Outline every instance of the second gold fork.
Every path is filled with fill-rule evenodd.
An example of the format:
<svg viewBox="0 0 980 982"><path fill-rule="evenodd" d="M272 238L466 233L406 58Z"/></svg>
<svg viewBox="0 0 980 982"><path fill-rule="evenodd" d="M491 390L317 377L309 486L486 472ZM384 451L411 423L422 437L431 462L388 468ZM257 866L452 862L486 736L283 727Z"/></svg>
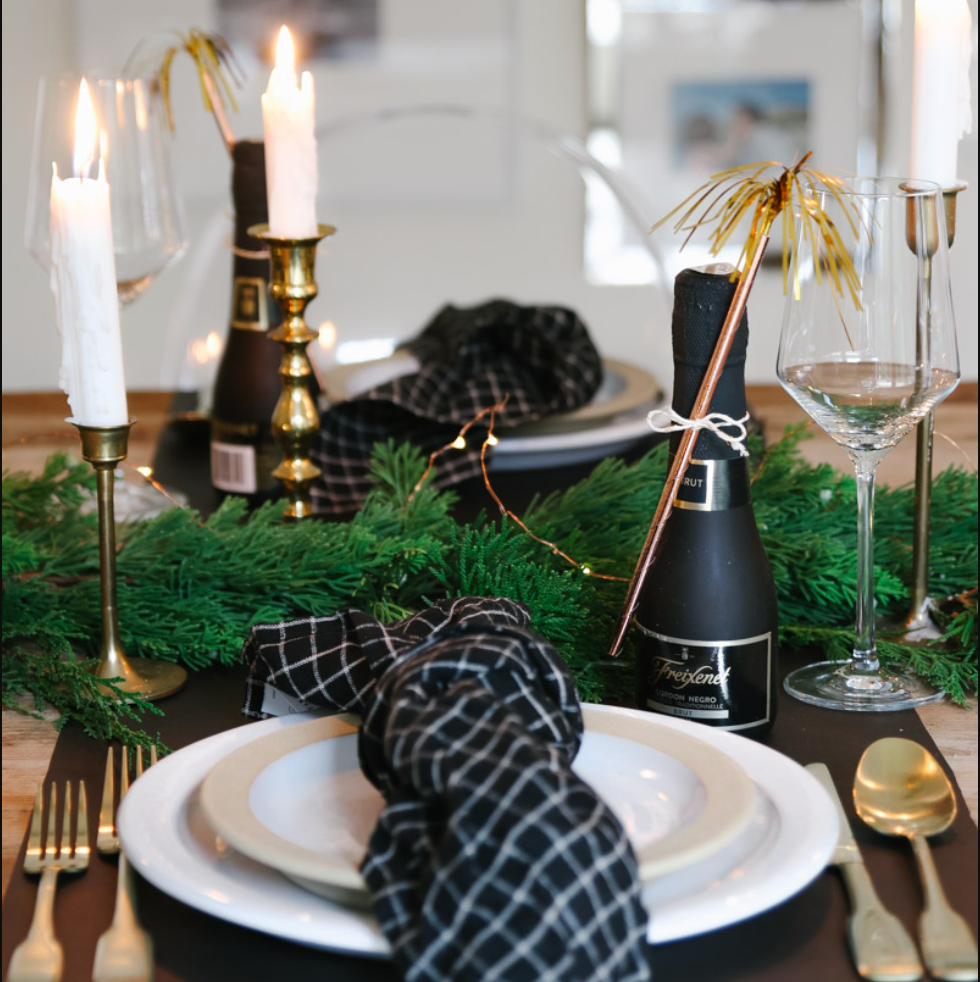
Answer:
<svg viewBox="0 0 980 982"><path fill-rule="evenodd" d="M93 971L93 982L148 982L152 978L154 961L151 938L139 924L135 909L132 872L120 843L116 818L118 807L115 803L114 768L114 752L111 746L108 751L97 839L97 851L103 855L119 854L116 902L112 925L98 940ZM129 764L127 748L122 746L118 800L120 804L129 787ZM135 772L137 779L143 772L142 748L135 748ZM156 764L156 749L151 748L149 765Z"/></svg>

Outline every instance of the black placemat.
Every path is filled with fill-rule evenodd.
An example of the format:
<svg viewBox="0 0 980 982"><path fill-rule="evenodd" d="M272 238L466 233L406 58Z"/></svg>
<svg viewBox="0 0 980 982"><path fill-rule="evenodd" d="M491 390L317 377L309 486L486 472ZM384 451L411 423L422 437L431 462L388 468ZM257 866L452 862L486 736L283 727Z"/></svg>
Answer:
<svg viewBox="0 0 980 982"><path fill-rule="evenodd" d="M801 893L775 909L727 929L649 949L657 982L784 982L835 982L859 979L851 964L845 938L846 899L837 873L826 872ZM141 917L157 944L157 982L203 982L324 979L358 982L395 979L388 963L313 950L226 923L182 905L141 880L138 893ZM827 763L846 802L860 753L875 738L898 735L918 740L939 757L934 743L914 712L858 714L819 710L779 693L779 716L768 745L802 763L821 760ZM110 925L117 865L95 857L82 877L61 879L55 909L57 933L65 947L65 981L89 982L97 937ZM185 690L161 703L166 716L148 718L146 727L160 730L164 741L175 749L245 722L239 713L245 686L242 670L236 667L193 673ZM155 462L158 479L189 493L192 504L207 514L219 502L208 478L208 433L206 420L176 420L163 432ZM912 933L922 904L917 875L908 843L879 836L854 818L852 824L878 890ZM977 931L977 831L960 796L960 812L952 829L932 841L937 865L951 901ZM48 776L59 780L84 778L88 781L90 820L94 829L105 759L105 744L86 738L78 726L68 725L58 739ZM543 472L521 471L496 474L493 483L509 506L521 511L533 495L568 485L588 475L593 462ZM36 893L36 878L25 877L17 864L3 906L3 976L13 949L26 934ZM479 478L460 486L461 506L457 517L465 521L492 504ZM656 437L639 443L626 457L635 459ZM784 671L801 664L800 658L786 658Z"/></svg>
<svg viewBox="0 0 980 982"><path fill-rule="evenodd" d="M857 979L845 942L846 899L837 873L828 871L795 897L775 909L737 925L702 936L649 949L657 982L782 982L786 979L818 982ZM371 982L396 978L387 963L314 950L231 925L189 908L141 881L137 893L141 917L155 939L158 982L242 982L285 979ZM847 796L860 753L873 739L897 734L919 741L939 757L936 747L914 712L858 714L819 710L780 694L778 721L768 744L802 763L820 759L828 764L840 791ZM56 930L66 949L65 981L89 982L97 937L109 925L115 888L115 865L94 856L89 870L80 877L62 880L56 903ZM243 677L240 668L216 668L192 674L184 691L160 704L167 714L147 721L175 749L241 723ZM873 833L856 820L852 822L877 889L913 934L922 902L909 845ZM960 813L952 829L933 841L936 862L951 902L977 930L977 832L960 797ZM90 789L90 822L96 821L106 745L85 737L79 728L70 724L58 739L49 772L51 779L86 778ZM17 866L3 908L3 974L14 946L26 935L36 892L36 878L25 877ZM785 658L787 670L800 661Z"/></svg>

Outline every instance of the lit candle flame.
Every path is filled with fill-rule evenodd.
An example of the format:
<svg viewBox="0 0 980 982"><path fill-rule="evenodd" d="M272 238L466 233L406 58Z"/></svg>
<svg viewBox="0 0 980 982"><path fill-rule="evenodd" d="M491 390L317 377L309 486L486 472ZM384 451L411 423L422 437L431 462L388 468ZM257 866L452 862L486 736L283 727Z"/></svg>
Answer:
<svg viewBox="0 0 980 982"><path fill-rule="evenodd" d="M76 114L74 153L73 162L75 176L79 178L88 177L91 166L95 158L97 139L97 130L94 108L86 80L83 78L80 83Z"/></svg>
<svg viewBox="0 0 980 982"><path fill-rule="evenodd" d="M295 79L295 49L291 35L287 27L283 25L280 30L277 41L275 69L277 73L284 73Z"/></svg>
<svg viewBox="0 0 980 982"><path fill-rule="evenodd" d="M106 181L106 164L109 154L108 133L103 129L99 131L99 162L98 179L102 181Z"/></svg>

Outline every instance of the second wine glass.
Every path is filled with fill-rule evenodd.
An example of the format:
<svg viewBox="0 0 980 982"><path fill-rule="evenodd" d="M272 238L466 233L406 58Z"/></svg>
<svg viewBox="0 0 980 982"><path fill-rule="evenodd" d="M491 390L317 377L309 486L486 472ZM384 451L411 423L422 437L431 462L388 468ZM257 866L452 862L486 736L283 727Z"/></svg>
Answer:
<svg viewBox="0 0 980 982"><path fill-rule="evenodd" d="M114 248L119 299L124 305L139 297L162 270L184 252L187 242L182 208L176 190L170 152L171 140L159 77L125 78L86 76L101 137L98 155L92 164L93 177L103 162L110 189ZM52 162L63 178L75 174L73 157L76 107L81 76L76 74L41 78L38 94L25 235L27 248L44 268L50 268L50 198Z"/></svg>
<svg viewBox="0 0 980 982"><path fill-rule="evenodd" d="M960 376L948 270L948 257L942 195L937 185L922 181L881 178L855 178L833 191L817 191L808 199L814 210L821 208L842 250L852 253L854 277L849 284L824 235L801 235L797 245L796 278L786 303L777 366L779 380L793 398L848 454L856 471L858 516L856 621L854 651L849 662L821 662L790 673L784 684L788 692L801 700L831 708L857 710L898 710L940 698L943 694L910 674L883 669L877 656L874 622L873 530L874 476L879 461L918 421L953 390Z"/></svg>

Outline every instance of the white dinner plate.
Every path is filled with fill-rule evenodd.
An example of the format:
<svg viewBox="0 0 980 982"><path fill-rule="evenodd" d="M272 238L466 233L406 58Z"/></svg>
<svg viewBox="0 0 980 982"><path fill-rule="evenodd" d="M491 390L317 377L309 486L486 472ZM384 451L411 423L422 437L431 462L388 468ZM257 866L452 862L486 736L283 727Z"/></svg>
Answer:
<svg viewBox="0 0 980 982"><path fill-rule="evenodd" d="M286 716L220 733L174 753L149 770L133 786L121 804L119 822L123 845L133 866L153 885L180 901L221 919L303 944L379 957L387 955L388 945L368 912L345 907L303 889L274 869L242 855L218 838L206 820L200 805L200 785L212 768L230 752L263 736L308 721L308 716ZM677 940L731 925L780 904L803 888L825 868L836 841L837 821L832 803L815 779L791 759L748 739L683 720L657 716L658 724L696 737L726 753L757 785L757 808L751 823L733 843L698 863L659 879L643 890L650 917L648 939L654 943ZM591 712L644 720L649 714L611 707L590 707Z"/></svg>
<svg viewBox="0 0 980 982"><path fill-rule="evenodd" d="M371 897L358 871L384 800L364 776L359 766L356 729L339 719L326 717L267 735L228 755L212 769L201 788L201 803L209 823L228 844L245 855L280 870L300 884L331 899L368 908ZM728 756L700 739L659 726L652 715L636 719L596 712L584 706L586 733L574 765L575 771L608 803L625 828L638 859L641 880L645 883L699 861L728 845L746 829L756 811L756 791L750 779Z"/></svg>
<svg viewBox="0 0 980 982"><path fill-rule="evenodd" d="M490 458L490 470L499 471L571 465L622 452L651 432L646 420L648 412L666 405L666 397L651 374L643 369L615 359L603 359L604 376L599 388L589 403L572 412L557 414L524 426L497 432L498 442ZM399 351L388 357L358 364L336 365L324 372L324 386L331 401L346 400L398 377L418 371L419 363L410 353Z"/></svg>

